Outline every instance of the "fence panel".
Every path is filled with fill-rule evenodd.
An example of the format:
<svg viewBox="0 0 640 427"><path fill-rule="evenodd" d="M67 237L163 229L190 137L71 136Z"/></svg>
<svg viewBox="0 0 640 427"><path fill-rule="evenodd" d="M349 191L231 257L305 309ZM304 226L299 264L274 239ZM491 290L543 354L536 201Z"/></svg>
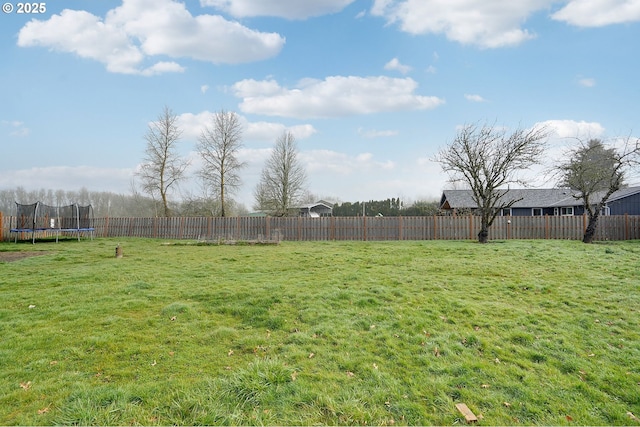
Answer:
<svg viewBox="0 0 640 427"><path fill-rule="evenodd" d="M363 240L362 225L361 226L362 217L333 217L332 227L334 240Z"/></svg>
<svg viewBox="0 0 640 427"><path fill-rule="evenodd" d="M428 240L433 239L432 230L433 229L432 225L433 217L399 217L399 240Z"/></svg>
<svg viewBox="0 0 640 427"><path fill-rule="evenodd" d="M462 240L473 239L479 230L479 225L480 221L478 217L468 216L434 216L433 229L434 227L434 239L445 240ZM494 229L491 238L501 238L502 231L498 229Z"/></svg>
<svg viewBox="0 0 640 427"><path fill-rule="evenodd" d="M627 239L626 235L628 235L630 231L628 228L628 217L622 216L603 216L598 219L598 225L596 229L596 240L623 240Z"/></svg>
<svg viewBox="0 0 640 427"><path fill-rule="evenodd" d="M361 241L394 240L476 240L481 218L473 216L430 216L426 217L335 217L313 218L291 217L282 218L270 217L233 217L229 218L209 217L139 218L98 218L94 219L95 237L137 237L171 239L216 240L247 240L276 239L294 241L356 240ZM546 216L542 217L497 217L489 231L489 238L494 240L505 239L560 239L581 240L587 224L587 216ZM599 241L640 239L640 216L600 216L595 238ZM4 241L12 240L17 236L9 231L15 217L3 215L0 219L1 235Z"/></svg>

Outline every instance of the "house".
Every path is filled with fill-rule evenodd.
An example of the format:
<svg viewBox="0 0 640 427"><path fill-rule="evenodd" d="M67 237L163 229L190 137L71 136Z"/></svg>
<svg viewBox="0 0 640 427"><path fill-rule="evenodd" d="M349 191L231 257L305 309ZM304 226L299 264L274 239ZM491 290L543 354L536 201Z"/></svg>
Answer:
<svg viewBox="0 0 640 427"><path fill-rule="evenodd" d="M585 211L582 200L578 198L576 190L557 188L555 189L510 189L503 197L507 200L518 200L509 208L504 208L500 214L504 216L541 216L545 215L560 216L583 215ZM629 187L614 192L610 197L602 212L605 215L640 215L640 187ZM477 205L473 199L471 190L444 190L439 204L442 210L454 213L466 212L476 209ZM604 194L602 193L595 196L592 202L597 203Z"/></svg>
<svg viewBox="0 0 640 427"><path fill-rule="evenodd" d="M329 202L322 200L317 201L317 202L304 205L299 208L299 216L304 217L332 217L333 204Z"/></svg>

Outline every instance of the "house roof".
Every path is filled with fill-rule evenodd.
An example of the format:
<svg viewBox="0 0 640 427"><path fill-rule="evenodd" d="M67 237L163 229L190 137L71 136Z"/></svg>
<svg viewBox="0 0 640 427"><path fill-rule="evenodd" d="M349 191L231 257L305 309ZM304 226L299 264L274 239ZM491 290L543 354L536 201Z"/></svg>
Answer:
<svg viewBox="0 0 640 427"><path fill-rule="evenodd" d="M299 206L299 209L304 209L308 210L318 206L323 206L329 209L333 209L333 205L323 200L320 200L320 201Z"/></svg>
<svg viewBox="0 0 640 427"><path fill-rule="evenodd" d="M511 206L517 208L550 207L559 206L572 206L580 204L574 196L575 192L569 189L510 189L502 196L506 200L510 200L514 199L519 200ZM448 209L476 208L477 204L473 199L473 194L471 190L444 190L441 200L441 208Z"/></svg>
<svg viewBox="0 0 640 427"><path fill-rule="evenodd" d="M510 189L502 196L506 200L510 200L514 199L519 200L511 206L517 208L576 206L582 205L576 190L557 188L555 189ZM453 209L476 208L477 206L473 199L473 194L471 190L444 190L440 202L441 209ZM617 191L612 194L608 201L615 201L635 194L640 193L640 187L629 187ZM593 196L592 201L596 204L605 193L600 193Z"/></svg>
<svg viewBox="0 0 640 427"><path fill-rule="evenodd" d="M637 186L633 187L629 187L621 189L613 193L608 200L609 202L617 200L634 195L640 193L640 186Z"/></svg>

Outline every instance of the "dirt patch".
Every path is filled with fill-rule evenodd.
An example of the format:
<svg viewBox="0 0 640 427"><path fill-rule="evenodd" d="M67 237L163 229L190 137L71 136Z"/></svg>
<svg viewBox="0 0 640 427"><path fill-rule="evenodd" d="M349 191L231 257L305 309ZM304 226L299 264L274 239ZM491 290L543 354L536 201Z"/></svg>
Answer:
<svg viewBox="0 0 640 427"><path fill-rule="evenodd" d="M30 257L46 255L48 252L38 251L19 251L21 252L15 251L17 252L0 252L0 263L5 263L18 261Z"/></svg>

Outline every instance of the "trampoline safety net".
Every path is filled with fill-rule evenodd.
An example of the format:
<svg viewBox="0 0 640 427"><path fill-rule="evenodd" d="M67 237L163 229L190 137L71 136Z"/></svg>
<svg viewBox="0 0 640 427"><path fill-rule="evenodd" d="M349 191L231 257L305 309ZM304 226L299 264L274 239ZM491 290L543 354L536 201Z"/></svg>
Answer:
<svg viewBox="0 0 640 427"><path fill-rule="evenodd" d="M32 242L35 243L36 232L55 232L57 242L60 232L76 232L80 241L80 232L89 232L92 239L94 230L93 219L93 210L91 205L81 206L77 204L73 204L65 206L53 206L38 202L31 204L21 204L16 202L16 206L15 227L12 227L10 231L17 234L15 239L17 243L19 233L31 233Z"/></svg>

